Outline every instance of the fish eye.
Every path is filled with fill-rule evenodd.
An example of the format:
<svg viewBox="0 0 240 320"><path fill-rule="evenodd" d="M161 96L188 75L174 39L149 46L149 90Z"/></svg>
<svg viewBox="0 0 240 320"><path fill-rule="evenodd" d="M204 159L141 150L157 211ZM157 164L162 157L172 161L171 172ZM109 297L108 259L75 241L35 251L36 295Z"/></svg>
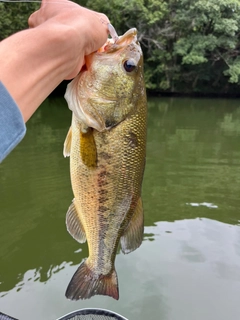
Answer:
<svg viewBox="0 0 240 320"><path fill-rule="evenodd" d="M125 60L123 64L125 71L129 73L135 70L136 69L136 65L134 61L132 60Z"/></svg>

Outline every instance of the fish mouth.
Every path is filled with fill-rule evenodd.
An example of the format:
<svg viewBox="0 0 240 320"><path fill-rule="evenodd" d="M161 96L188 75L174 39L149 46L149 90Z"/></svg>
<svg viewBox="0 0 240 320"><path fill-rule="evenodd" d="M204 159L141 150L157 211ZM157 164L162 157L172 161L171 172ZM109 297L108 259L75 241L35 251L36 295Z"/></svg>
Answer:
<svg viewBox="0 0 240 320"><path fill-rule="evenodd" d="M137 42L137 30L136 28L132 28L128 30L125 34L118 38L118 40L114 43L119 46L122 45L126 45L132 42Z"/></svg>
<svg viewBox="0 0 240 320"><path fill-rule="evenodd" d="M137 43L138 43L137 36L137 30L136 28L132 28L127 31L126 33L121 36L118 36L115 30L111 24L109 24L109 29L110 35L112 38L113 39L108 39L106 43L96 52L101 53L111 53L117 51L130 44L134 42Z"/></svg>
<svg viewBox="0 0 240 320"><path fill-rule="evenodd" d="M137 33L137 29L136 28L132 28L128 30L125 34L119 37L114 27L109 23L108 26L109 33L112 38L112 42L110 39L110 41L117 45L125 44L125 45L133 41L134 40L136 40Z"/></svg>

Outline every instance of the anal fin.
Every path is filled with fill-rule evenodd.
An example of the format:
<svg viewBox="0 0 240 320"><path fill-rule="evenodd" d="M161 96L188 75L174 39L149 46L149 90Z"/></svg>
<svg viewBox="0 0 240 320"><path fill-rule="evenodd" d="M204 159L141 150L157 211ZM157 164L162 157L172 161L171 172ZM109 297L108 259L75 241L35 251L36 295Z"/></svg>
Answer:
<svg viewBox="0 0 240 320"><path fill-rule="evenodd" d="M75 201L74 199L68 210L66 216L66 224L68 232L71 234L74 239L81 243L84 243L86 240L86 235L81 221L75 205Z"/></svg>
<svg viewBox="0 0 240 320"><path fill-rule="evenodd" d="M134 212L132 217L123 235L120 240L122 252L125 254L132 252L140 246L142 242L144 229L144 222L143 211L142 202L141 198L139 198Z"/></svg>

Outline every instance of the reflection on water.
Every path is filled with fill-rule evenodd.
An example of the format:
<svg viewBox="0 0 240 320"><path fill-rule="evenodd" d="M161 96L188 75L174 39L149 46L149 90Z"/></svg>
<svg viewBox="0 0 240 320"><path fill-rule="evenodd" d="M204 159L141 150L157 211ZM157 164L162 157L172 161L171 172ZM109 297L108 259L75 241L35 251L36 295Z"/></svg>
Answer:
<svg viewBox="0 0 240 320"><path fill-rule="evenodd" d="M136 251L128 255L118 254L116 261L120 290L120 300L115 302L112 298L98 296L86 301L71 302L64 298L64 294L69 281L82 259L87 256L87 244L80 245L68 235L65 225L65 213L72 199L72 195L69 177L69 160L62 157L62 147L71 119L71 114L67 109L63 99L48 99L28 124L28 132L22 143L0 166L0 311L25 320L53 320L68 312L79 308L90 307L108 308L122 314L131 320L156 319L178 319L182 320L223 319L235 320L239 317L240 307L238 302L240 294L240 230L239 226L240 162L240 109L238 100L150 99L149 105L147 165L143 188L143 197L145 212L145 236L143 245Z"/></svg>
<svg viewBox="0 0 240 320"><path fill-rule="evenodd" d="M172 221L183 218L193 218L197 216L201 216L222 221L231 224L237 224L239 219L238 209L239 205L240 183L240 156L239 139L240 104L238 100L172 99L155 99L149 106L148 154L144 190L144 198L147 211L147 223L151 224L155 221L163 220ZM212 203L219 210L209 210L210 208L200 205L197 212L191 208L190 203Z"/></svg>
<svg viewBox="0 0 240 320"><path fill-rule="evenodd" d="M159 222L154 226L146 227L146 231L154 241L149 241L147 236L141 247L130 255L118 255L116 265L118 273L120 288L120 301L115 301L107 297L96 296L88 300L77 302L70 302L64 298L63 293L71 275L75 272L76 266L68 262L63 262L57 267L51 267L48 281L40 282L41 270L27 270L19 283L4 296L4 292L1 298L1 308L8 311L22 319L31 319L32 314L36 320L44 319L48 320L53 319L78 308L102 307L114 310L133 320L142 319L194 319L198 320L207 319L238 319L240 310L239 302L240 288L240 275L239 271L240 259L240 231L238 226L230 225L207 219L193 219L171 222Z"/></svg>

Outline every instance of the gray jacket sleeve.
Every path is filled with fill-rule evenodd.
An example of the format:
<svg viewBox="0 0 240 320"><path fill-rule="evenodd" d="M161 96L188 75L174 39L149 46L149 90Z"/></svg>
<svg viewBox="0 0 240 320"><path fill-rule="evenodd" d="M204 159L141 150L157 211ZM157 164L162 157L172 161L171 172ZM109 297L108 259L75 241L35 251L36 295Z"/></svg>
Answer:
<svg viewBox="0 0 240 320"><path fill-rule="evenodd" d="M26 127L21 113L18 107L13 99L7 90L4 86L0 80L0 162L7 156L22 139L26 132Z"/></svg>

